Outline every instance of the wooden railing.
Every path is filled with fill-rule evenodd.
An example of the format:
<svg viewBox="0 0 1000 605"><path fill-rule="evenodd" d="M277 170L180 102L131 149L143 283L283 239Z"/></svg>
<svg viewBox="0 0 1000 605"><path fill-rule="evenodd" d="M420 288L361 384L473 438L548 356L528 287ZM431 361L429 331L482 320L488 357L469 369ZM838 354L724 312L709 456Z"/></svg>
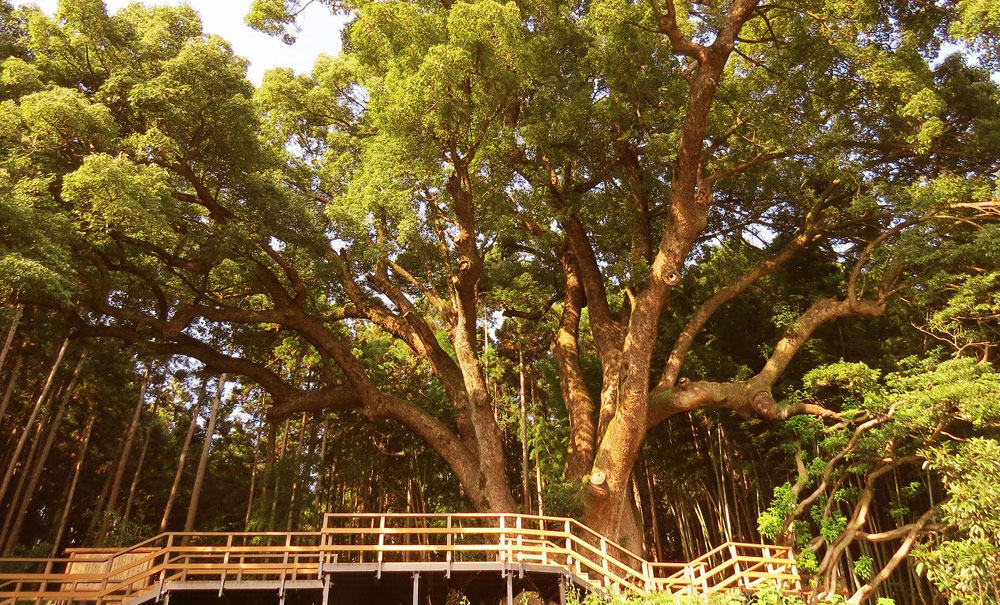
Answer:
<svg viewBox="0 0 1000 605"><path fill-rule="evenodd" d="M376 573L430 568L444 572L489 568L509 572L529 568L568 576L592 590L609 594L648 594L655 591L693 594L752 588L765 581L776 582L782 590L792 591L801 587L792 552L786 547L736 543L726 543L689 563L653 563L572 519L511 514L327 514L319 532L166 533L122 550L74 549L63 559L0 559L0 604L36 599L72 602L120 603L144 596L159 596L173 584L187 582L210 583L221 591L249 582L273 584L282 592L288 587L321 587L324 575L351 566Z"/></svg>

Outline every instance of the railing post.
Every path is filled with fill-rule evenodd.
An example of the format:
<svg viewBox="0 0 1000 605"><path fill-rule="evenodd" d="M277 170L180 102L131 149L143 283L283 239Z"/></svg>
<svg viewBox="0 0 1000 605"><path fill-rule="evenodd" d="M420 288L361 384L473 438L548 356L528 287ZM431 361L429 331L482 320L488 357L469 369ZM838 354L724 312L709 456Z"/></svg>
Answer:
<svg viewBox="0 0 1000 605"><path fill-rule="evenodd" d="M733 575L738 578L737 585L745 585L746 578L742 577L741 571L741 567L738 560L738 550L734 544L730 543L728 549L733 562Z"/></svg>
<svg viewBox="0 0 1000 605"><path fill-rule="evenodd" d="M699 563L699 570L701 574L702 582L702 587L705 594L707 594L709 587L708 583L707 572L705 563Z"/></svg>
<svg viewBox="0 0 1000 605"><path fill-rule="evenodd" d="M609 567L607 553L607 544L606 539L602 536L600 540L600 547L602 555L602 568L604 572L603 579L603 585L606 587L610 585L610 579L608 575Z"/></svg>
<svg viewBox="0 0 1000 605"><path fill-rule="evenodd" d="M572 546L570 521L566 520L564 524L564 531L566 535L565 540L565 547L567 551L567 559L566 563L568 569L571 569L574 557L572 555L573 551Z"/></svg>
<svg viewBox="0 0 1000 605"><path fill-rule="evenodd" d="M225 581L227 576L228 566L230 562L230 554L232 550L233 539L233 535L229 534L227 537L226 550L223 559L223 568L220 572L220 584L218 596L221 598L224 591Z"/></svg>
<svg viewBox="0 0 1000 605"><path fill-rule="evenodd" d="M447 514L447 528L448 530L446 536L448 549L446 553L446 562L447 566L446 573L446 577L450 579L453 557L453 527L452 514Z"/></svg>
<svg viewBox="0 0 1000 605"><path fill-rule="evenodd" d="M292 536L290 533L285 535L285 548L283 556L282 582L282 586L284 586L285 580L287 573L288 563L291 545L291 540Z"/></svg>
<svg viewBox="0 0 1000 605"><path fill-rule="evenodd" d="M653 576L652 565L643 559L642 564L644 579L644 588L646 593L649 594L653 592Z"/></svg>
<svg viewBox="0 0 1000 605"><path fill-rule="evenodd" d="M791 567L792 574L796 577L794 585L796 589L801 592L802 588L801 583L801 579L797 571L797 561L795 557L794 552L792 548L788 548L787 552Z"/></svg>
<svg viewBox="0 0 1000 605"><path fill-rule="evenodd" d="M381 578L383 559L383 553L385 530L385 515L381 515L380 518L379 533L377 559L377 570L376 577Z"/></svg>
<svg viewBox="0 0 1000 605"><path fill-rule="evenodd" d="M323 579L323 569L326 556L326 552L325 545L326 547L327 534L321 530L319 538L319 555L317 564L318 570L317 569L318 579ZM325 516L324 518L324 530L325 528Z"/></svg>
<svg viewBox="0 0 1000 605"><path fill-rule="evenodd" d="M110 555L105 564L104 576L102 580L100 591L97 601L97 605L102 605L104 600L105 593L111 575L111 571L113 568L114 556Z"/></svg>
<svg viewBox="0 0 1000 605"><path fill-rule="evenodd" d="M767 559L766 568L769 574L774 574L775 572L774 566L772 562L772 557L770 548L768 546L764 545L762 549L764 557ZM784 581L778 583L779 587L784 587Z"/></svg>
<svg viewBox="0 0 1000 605"><path fill-rule="evenodd" d="M505 554L506 554L504 549L506 545L506 532L501 532L500 536L499 553L499 558L501 563L505 562ZM503 513L500 516L500 529L505 531L506 527L506 517Z"/></svg>

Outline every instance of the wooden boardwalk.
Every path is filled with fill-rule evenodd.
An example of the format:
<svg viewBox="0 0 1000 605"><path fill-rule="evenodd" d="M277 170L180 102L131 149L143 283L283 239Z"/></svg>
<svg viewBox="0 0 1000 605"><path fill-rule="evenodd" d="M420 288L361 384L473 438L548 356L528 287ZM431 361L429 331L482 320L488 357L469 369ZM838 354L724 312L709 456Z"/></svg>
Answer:
<svg viewBox="0 0 1000 605"><path fill-rule="evenodd" d="M493 595L512 603L515 588L534 586L550 601L564 601L567 586L608 595L643 595L660 591L680 595L752 589L762 582L772 582L789 592L802 588L792 552L787 547L728 542L688 563L655 563L600 535L573 519L512 514L326 514L320 532L165 533L125 549L69 549L64 559L0 559L0 605L32 601L127 605L189 597L230 596L236 591L265 595L283 605L287 597L308 594L311 602L334 605L346 600L348 587L370 586L369 590L405 584L408 603L425 603L433 588L476 581L493 587Z"/></svg>

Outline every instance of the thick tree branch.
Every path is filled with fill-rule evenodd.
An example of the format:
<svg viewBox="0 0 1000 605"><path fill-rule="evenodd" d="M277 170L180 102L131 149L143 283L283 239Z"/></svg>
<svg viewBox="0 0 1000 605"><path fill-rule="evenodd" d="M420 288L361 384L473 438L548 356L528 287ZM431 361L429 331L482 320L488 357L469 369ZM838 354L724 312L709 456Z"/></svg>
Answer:
<svg viewBox="0 0 1000 605"><path fill-rule="evenodd" d="M703 46L689 40L683 33L678 24L676 10L673 0L665 0L663 4L665 12L661 12L656 0L651 0L651 2L660 32L667 36L670 41L675 53L688 56L701 63L705 62L707 49Z"/></svg>
<svg viewBox="0 0 1000 605"><path fill-rule="evenodd" d="M760 372L747 381L728 383L702 381L690 383L680 378L673 387L655 388L649 393L646 426L651 427L676 414L706 407L727 408L747 416L758 415L771 420L785 419L795 414L808 413L839 420L839 415L814 403L804 402L780 408L769 391L795 355L818 327L834 319L850 316L879 316L885 311L885 300L851 302L846 300L822 299L815 303L789 328Z"/></svg>
<svg viewBox="0 0 1000 605"><path fill-rule="evenodd" d="M672 387L678 379L683 361L696 336L718 309L735 298L762 277L772 273L791 259L800 250L815 238L815 231L808 227L806 231L792 239L773 257L757 264L733 282L717 291L702 304L688 322L678 336L656 388L660 389Z"/></svg>
<svg viewBox="0 0 1000 605"><path fill-rule="evenodd" d="M560 298L564 298L564 292L557 292L553 297L543 303L540 308L534 311L523 311L516 309L506 309L502 312L505 317L510 317L524 319L531 321L536 321L542 318Z"/></svg>

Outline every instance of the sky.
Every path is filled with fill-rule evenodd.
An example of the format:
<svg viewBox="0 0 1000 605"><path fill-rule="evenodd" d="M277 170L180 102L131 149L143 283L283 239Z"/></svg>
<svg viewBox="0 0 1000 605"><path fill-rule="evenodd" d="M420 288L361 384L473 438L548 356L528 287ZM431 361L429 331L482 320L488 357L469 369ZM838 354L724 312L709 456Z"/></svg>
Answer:
<svg viewBox="0 0 1000 605"><path fill-rule="evenodd" d="M315 3L307 7L299 17L300 30L297 35L297 42L289 47L279 39L253 30L244 24L243 18L249 11L252 0L189 0L185 2L178 0L151 0L143 3L150 5L172 5L189 4L201 14L204 31L222 36L231 43L236 54L246 57L250 62L248 75L251 81L259 85L266 70L275 67L291 67L298 73L309 72L318 56L322 53L333 55L339 52L341 44L340 32L345 22L344 17L331 15L324 6ZM54 14L59 0L14 0L13 4L19 6L33 4L50 14ZM104 0L110 14L114 13L134 0Z"/></svg>

